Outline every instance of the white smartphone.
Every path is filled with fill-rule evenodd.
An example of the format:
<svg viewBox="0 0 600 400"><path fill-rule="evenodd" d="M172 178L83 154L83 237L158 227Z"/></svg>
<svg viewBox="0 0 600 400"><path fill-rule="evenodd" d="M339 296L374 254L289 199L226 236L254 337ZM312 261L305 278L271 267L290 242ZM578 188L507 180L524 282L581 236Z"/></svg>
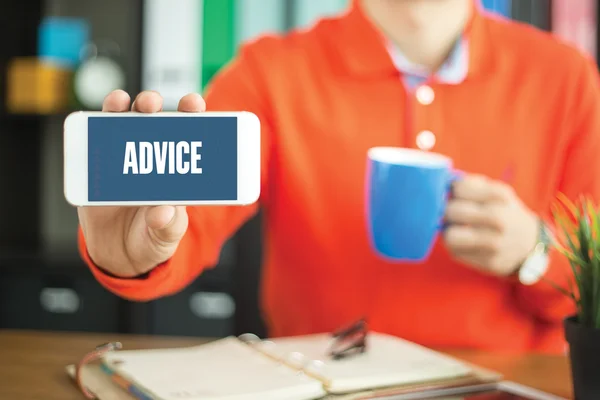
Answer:
<svg viewBox="0 0 600 400"><path fill-rule="evenodd" d="M165 112L148 114L132 112L118 113L92 112L76 112L69 115L64 122L64 194L67 201L73 206L135 206L158 205L247 205L257 201L260 194L260 122L256 115L248 112L217 112L195 113Z"/></svg>
<svg viewBox="0 0 600 400"><path fill-rule="evenodd" d="M384 397L377 397L381 400L486 400L565 400L567 399L510 381L502 381L497 383L491 383L462 387L433 390L422 393L413 393Z"/></svg>

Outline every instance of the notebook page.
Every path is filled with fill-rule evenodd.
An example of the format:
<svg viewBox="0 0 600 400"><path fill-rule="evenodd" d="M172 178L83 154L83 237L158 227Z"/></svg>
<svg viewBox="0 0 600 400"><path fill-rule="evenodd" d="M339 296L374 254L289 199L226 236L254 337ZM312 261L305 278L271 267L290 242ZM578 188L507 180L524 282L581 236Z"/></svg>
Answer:
<svg viewBox="0 0 600 400"><path fill-rule="evenodd" d="M108 367L146 393L151 397L162 400L234 400L267 399L310 400L322 397L325 393L321 382L306 376L261 354L236 338L230 337L199 346L175 349L121 351L108 354L103 358Z"/></svg>
<svg viewBox="0 0 600 400"><path fill-rule="evenodd" d="M282 359L291 359L293 364L302 358L305 362L309 360L317 360L323 363L312 363L309 370L322 378L330 393L340 393L391 386L406 385L464 377L469 375L473 372L470 367L452 358L396 337L374 332L370 332L367 338L367 352L355 355L347 359L333 360L328 357L327 353L332 337L326 334L311 335L300 337L281 338L273 340L274 345L268 347L268 351Z"/></svg>

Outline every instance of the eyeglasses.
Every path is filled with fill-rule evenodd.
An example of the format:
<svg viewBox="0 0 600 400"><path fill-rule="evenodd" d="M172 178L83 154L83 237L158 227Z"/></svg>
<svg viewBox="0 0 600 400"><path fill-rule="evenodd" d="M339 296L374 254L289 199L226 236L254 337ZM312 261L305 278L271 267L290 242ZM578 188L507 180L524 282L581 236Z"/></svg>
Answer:
<svg viewBox="0 0 600 400"><path fill-rule="evenodd" d="M332 333L333 340L330 346L329 353L333 360L340 360L348 357L366 352L367 348L367 339L368 327L366 322L363 318L347 326Z"/></svg>

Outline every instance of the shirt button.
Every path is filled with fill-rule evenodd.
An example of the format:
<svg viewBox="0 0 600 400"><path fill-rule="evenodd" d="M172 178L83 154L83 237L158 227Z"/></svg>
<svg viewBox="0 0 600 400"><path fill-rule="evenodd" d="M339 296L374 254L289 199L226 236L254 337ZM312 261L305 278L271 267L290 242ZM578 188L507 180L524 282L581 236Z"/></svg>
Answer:
<svg viewBox="0 0 600 400"><path fill-rule="evenodd" d="M427 85L424 85L419 87L416 91L416 97L419 103L423 105L430 105L433 101L435 97L435 93L431 87Z"/></svg>
<svg viewBox="0 0 600 400"><path fill-rule="evenodd" d="M419 132L416 138L416 143L418 148L422 150L431 150L434 146L436 142L436 138L433 132L426 130Z"/></svg>

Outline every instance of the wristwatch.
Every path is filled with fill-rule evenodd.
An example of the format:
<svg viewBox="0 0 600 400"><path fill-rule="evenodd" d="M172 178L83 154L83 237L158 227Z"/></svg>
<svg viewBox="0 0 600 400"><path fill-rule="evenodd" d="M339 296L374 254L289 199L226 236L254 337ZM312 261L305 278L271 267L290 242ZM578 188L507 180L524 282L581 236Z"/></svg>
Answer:
<svg viewBox="0 0 600 400"><path fill-rule="evenodd" d="M552 241L552 236L547 226L539 219L538 226L538 239L535 247L521 266L518 271L518 278L521 283L525 285L532 285L540 281L547 271L549 264L549 252Z"/></svg>

